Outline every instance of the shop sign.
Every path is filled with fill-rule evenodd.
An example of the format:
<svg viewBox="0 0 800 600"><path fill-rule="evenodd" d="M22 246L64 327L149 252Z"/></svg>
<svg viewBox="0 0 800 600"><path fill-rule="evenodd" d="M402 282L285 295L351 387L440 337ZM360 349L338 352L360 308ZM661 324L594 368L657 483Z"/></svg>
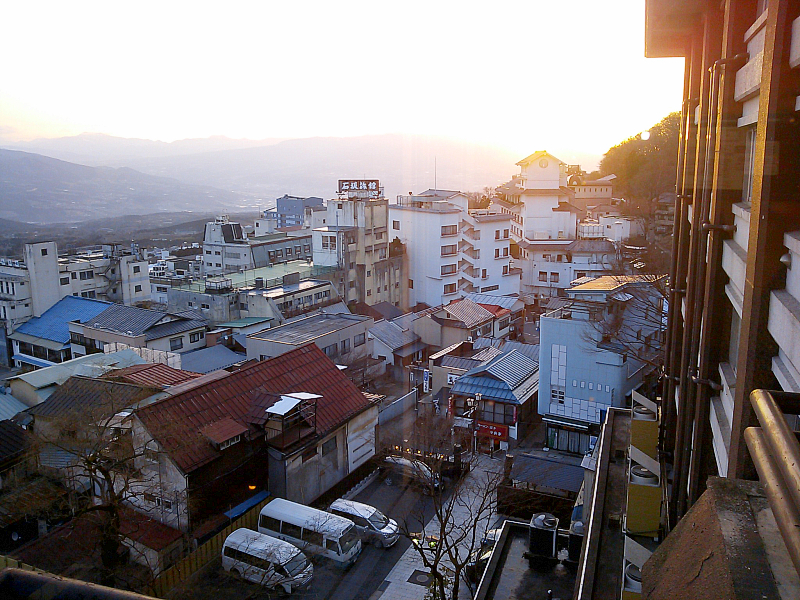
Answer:
<svg viewBox="0 0 800 600"><path fill-rule="evenodd" d="M504 441L508 440L508 427L505 425L476 421L476 432L477 436Z"/></svg>

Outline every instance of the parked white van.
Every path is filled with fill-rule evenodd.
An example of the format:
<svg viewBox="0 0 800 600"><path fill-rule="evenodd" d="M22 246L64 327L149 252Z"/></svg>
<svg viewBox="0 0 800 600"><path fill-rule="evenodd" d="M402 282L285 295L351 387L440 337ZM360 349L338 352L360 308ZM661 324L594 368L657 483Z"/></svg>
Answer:
<svg viewBox="0 0 800 600"><path fill-rule="evenodd" d="M399 537L399 529L397 523L384 515L377 509L369 505L345 499L338 499L331 504L328 511L335 515L350 519L354 522L363 542L372 543L377 547L387 548L396 543Z"/></svg>
<svg viewBox="0 0 800 600"><path fill-rule="evenodd" d="M224 541L222 553L222 566L227 572L234 571L246 580L266 586L276 591L290 593L309 584L313 575L313 566L299 549L287 542L246 528L241 528L232 532Z"/></svg>
<svg viewBox="0 0 800 600"><path fill-rule="evenodd" d="M264 506L260 512L258 527L259 532L277 537L293 544L306 551L325 556L336 562L339 566L346 567L354 563L361 551L361 541L354 524L351 520L284 499L276 498Z"/></svg>

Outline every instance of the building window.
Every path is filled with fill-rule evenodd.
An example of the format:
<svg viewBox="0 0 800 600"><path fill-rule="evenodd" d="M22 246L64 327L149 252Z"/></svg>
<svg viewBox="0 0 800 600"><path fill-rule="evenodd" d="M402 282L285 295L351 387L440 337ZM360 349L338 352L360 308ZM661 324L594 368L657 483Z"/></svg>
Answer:
<svg viewBox="0 0 800 600"><path fill-rule="evenodd" d="M444 294L451 294L456 293L457 289L457 284L455 283L451 283L449 284L445 284L444 287Z"/></svg>
<svg viewBox="0 0 800 600"><path fill-rule="evenodd" d="M327 441L322 444L322 456L325 456L333 452L337 449L337 439L338 438L334 437Z"/></svg>
<svg viewBox="0 0 800 600"><path fill-rule="evenodd" d="M504 239L508 239L509 237L509 229L504 229L503 236Z"/></svg>
<svg viewBox="0 0 800 600"><path fill-rule="evenodd" d="M441 246L441 256L451 256L457 254L457 245L453 244L454 245L449 245Z"/></svg>
<svg viewBox="0 0 800 600"><path fill-rule="evenodd" d="M481 275L482 279L484 279L488 278L488 276L487 269L482 269Z"/></svg>
<svg viewBox="0 0 800 600"><path fill-rule="evenodd" d="M751 127L746 131L745 148L744 173L744 177L742 195L742 201L746 203L750 203L752 198L752 191L755 155L756 133L756 127Z"/></svg>
<svg viewBox="0 0 800 600"><path fill-rule="evenodd" d="M286 250L286 256L288 257L293 255L293 252L292 247L288 247L284 250Z"/></svg>
<svg viewBox="0 0 800 600"><path fill-rule="evenodd" d="M211 255L211 251L210 250L206 250L205 253L205 254L210 255Z"/></svg>
<svg viewBox="0 0 800 600"><path fill-rule="evenodd" d="M414 287L414 283L412 279L409 279L408 281L408 285L409 289L413 289Z"/></svg>
<svg viewBox="0 0 800 600"><path fill-rule="evenodd" d="M500 258L500 249L498 248L497 247L494 251L494 258Z"/></svg>
<svg viewBox="0 0 800 600"><path fill-rule="evenodd" d="M367 295L368 297L372 295L372 290L370 289L368 289L366 293L366 297Z"/></svg>
<svg viewBox="0 0 800 600"><path fill-rule="evenodd" d="M392 226L393 230L399 230L400 228L400 222L397 220L393 220L392 222Z"/></svg>
<svg viewBox="0 0 800 600"><path fill-rule="evenodd" d="M93 271L81 271L79 275L80 280L86 280L93 279L94 275Z"/></svg>
<svg viewBox="0 0 800 600"><path fill-rule="evenodd" d="M495 239L498 240L500 239L500 230L495 230Z"/></svg>
<svg viewBox="0 0 800 600"><path fill-rule="evenodd" d="M503 275L507 275L509 272L509 267L508 265L504 265L503 268Z"/></svg>
<svg viewBox="0 0 800 600"><path fill-rule="evenodd" d="M354 347L358 347L365 344L366 338L365 332L360 334L356 334L354 337Z"/></svg>
<svg viewBox="0 0 800 600"><path fill-rule="evenodd" d="M558 283L559 281L559 273L555 272L551 272L550 275L550 282L553 283Z"/></svg>
<svg viewBox="0 0 800 600"><path fill-rule="evenodd" d="M91 291L87 291L81 292L81 297L86 298L96 298L96 292L93 290L89 290Z"/></svg>
<svg viewBox="0 0 800 600"><path fill-rule="evenodd" d="M503 249L503 257L508 257L509 255L509 249L510 248L506 247L504 248Z"/></svg>
<svg viewBox="0 0 800 600"><path fill-rule="evenodd" d="M219 445L219 449L222 450L227 448L237 443L241 440L241 435L237 435L223 442Z"/></svg>
<svg viewBox="0 0 800 600"><path fill-rule="evenodd" d="M456 273L458 269L457 264L447 264L441 266L441 275L443 276L452 274Z"/></svg>
<svg viewBox="0 0 800 600"><path fill-rule="evenodd" d="M563 404L565 397L565 391L564 387L558 386L552 386L551 389L551 401Z"/></svg>
<svg viewBox="0 0 800 600"><path fill-rule="evenodd" d="M221 251L215 251L214 253L215 255L219 256L221 255Z"/></svg>
<svg viewBox="0 0 800 600"><path fill-rule="evenodd" d="M137 266L133 266L133 273L136 274L140 273L141 269L140 266L136 265Z"/></svg>
<svg viewBox="0 0 800 600"><path fill-rule="evenodd" d="M205 332L201 331L199 332L195 332L190 334L190 343L194 343L198 342L203 339L204 339L204 333Z"/></svg>
<svg viewBox="0 0 800 600"><path fill-rule="evenodd" d="M61 277L60 280L60 285L68 285L70 282L70 280L68 276L66 277Z"/></svg>
<svg viewBox="0 0 800 600"><path fill-rule="evenodd" d="M539 271L538 278L540 282L547 282L548 279L547 272L541 271Z"/></svg>
<svg viewBox="0 0 800 600"><path fill-rule="evenodd" d="M46 248L42 248L41 251L41 256L47 256L48 254L48 250Z"/></svg>
<svg viewBox="0 0 800 600"><path fill-rule="evenodd" d="M206 303L201 303L201 309L209 309L210 307L210 305Z"/></svg>
<svg viewBox="0 0 800 600"><path fill-rule="evenodd" d="M134 290L135 293L139 293L142 292L142 285L135 285Z"/></svg>
<svg viewBox="0 0 800 600"><path fill-rule="evenodd" d="M337 349L338 347L336 343L330 345L323 348L323 352L330 358L336 357L337 353Z"/></svg>
<svg viewBox="0 0 800 600"><path fill-rule="evenodd" d="M182 337L171 338L170 341L170 350L172 351L176 351L183 348L183 337L181 336Z"/></svg>
<svg viewBox="0 0 800 600"><path fill-rule="evenodd" d="M441 236L452 236L458 234L458 225L442 225L441 228Z"/></svg>
<svg viewBox="0 0 800 600"><path fill-rule="evenodd" d="M342 354L346 354L350 352L350 339L348 338L349 339L345 339L340 342L340 353Z"/></svg>

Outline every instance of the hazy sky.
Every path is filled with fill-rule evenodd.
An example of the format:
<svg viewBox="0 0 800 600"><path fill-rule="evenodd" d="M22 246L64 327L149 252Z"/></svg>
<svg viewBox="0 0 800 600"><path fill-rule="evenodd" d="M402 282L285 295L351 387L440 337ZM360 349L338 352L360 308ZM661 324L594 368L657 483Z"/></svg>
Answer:
<svg viewBox="0 0 800 600"><path fill-rule="evenodd" d="M448 136L500 146L524 156L537 149L601 154L610 146L644 129L680 107L683 59L644 59L644 0L530 0L523 2L365 1L157 2L5 2L0 23L0 139L19 140L94 132L167 141L215 135L256 139L275 137L343 136L384 133L419 133Z"/></svg>

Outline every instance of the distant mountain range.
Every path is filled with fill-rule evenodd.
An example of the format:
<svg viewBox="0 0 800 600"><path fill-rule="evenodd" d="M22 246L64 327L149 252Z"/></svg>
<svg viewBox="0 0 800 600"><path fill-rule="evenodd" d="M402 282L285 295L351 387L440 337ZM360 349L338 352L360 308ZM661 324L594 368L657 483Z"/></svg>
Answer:
<svg viewBox="0 0 800 600"><path fill-rule="evenodd" d="M31 223L81 222L96 218L186 210L214 212L247 205L251 201L247 196L233 192L227 192L208 186L186 184L177 180L144 174L129 168L89 167L30 153L0 149L0 218Z"/></svg>
<svg viewBox="0 0 800 600"><path fill-rule="evenodd" d="M391 134L344 138L312 138L285 140L236 140L220 137L166 143L93 134L12 144L16 151L0 150L0 218L33 222L80 221L95 218L164 211L216 211L273 206L276 198L285 194L334 198L339 178L378 178L391 202L397 194L418 193L433 187L473 192L508 181L517 170L515 163L523 157L493 147L429 136Z"/></svg>

